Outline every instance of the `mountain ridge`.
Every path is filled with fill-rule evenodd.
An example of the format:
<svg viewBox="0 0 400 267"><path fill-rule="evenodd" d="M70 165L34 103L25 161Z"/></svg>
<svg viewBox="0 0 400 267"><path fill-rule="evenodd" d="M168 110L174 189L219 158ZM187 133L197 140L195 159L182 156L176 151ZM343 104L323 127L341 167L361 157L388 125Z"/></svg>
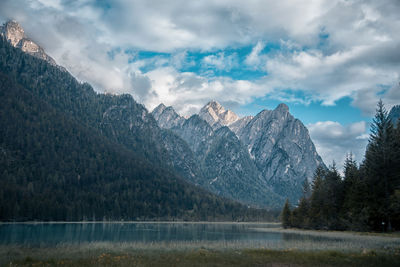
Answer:
<svg viewBox="0 0 400 267"><path fill-rule="evenodd" d="M170 115L164 114L166 107L162 103L151 112L162 128L169 128L186 141L201 161L202 157L209 158L207 154L212 146L212 138L221 129L226 128L233 135L228 135L232 141L225 140L225 148L220 149L225 150L229 149L227 143L236 142L231 139L237 139L237 145L245 156L251 159L258 174L249 175L252 171L241 173L246 177L252 177L247 182L248 186L260 178L261 184L268 189L272 188L275 193L269 193L279 199L288 198L295 203L301 195L302 185L305 180L311 181L314 170L320 165L324 165L313 144L306 127L297 119L290 114L288 105L281 103L273 110L262 110L255 116L247 116L240 119L236 114L227 119L225 114L234 114L213 99L205 105L198 114L194 114L186 120L178 114L172 107L168 108L168 114L172 113L174 118L179 117L179 123L172 123L168 122ZM233 168L227 157L225 163L222 163L215 157L213 162L220 162L220 169L218 173L222 174L226 168ZM204 173L210 173L206 163L205 169ZM247 161L242 157L243 162ZM223 190L216 193L221 193Z"/></svg>

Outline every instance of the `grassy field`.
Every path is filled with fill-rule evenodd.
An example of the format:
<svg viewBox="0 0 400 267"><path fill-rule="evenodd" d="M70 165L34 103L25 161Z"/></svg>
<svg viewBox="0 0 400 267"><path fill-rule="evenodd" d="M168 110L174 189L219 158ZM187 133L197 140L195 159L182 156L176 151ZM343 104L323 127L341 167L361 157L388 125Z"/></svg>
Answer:
<svg viewBox="0 0 400 267"><path fill-rule="evenodd" d="M400 266L400 238L398 234L361 233L330 231L318 231L276 228L256 228L261 232L275 232L282 233L282 240L259 241L255 240L247 241L197 241L149 242L129 242L125 243L111 242L65 243L54 246L42 245L37 246L21 245L0 245L0 266L192 266L331 266Z"/></svg>
<svg viewBox="0 0 400 267"><path fill-rule="evenodd" d="M235 250L219 250L199 249L183 251L178 250L172 251L159 251L155 250L137 251L118 253L99 250L91 251L86 254L82 252L77 254L73 253L69 255L55 251L46 251L45 253L39 250L19 251L22 254L12 260L3 263L4 266L193 266L294 266L400 266L400 254L377 253L373 251L367 251L359 253L346 253L335 251L309 251L287 250L249 249Z"/></svg>

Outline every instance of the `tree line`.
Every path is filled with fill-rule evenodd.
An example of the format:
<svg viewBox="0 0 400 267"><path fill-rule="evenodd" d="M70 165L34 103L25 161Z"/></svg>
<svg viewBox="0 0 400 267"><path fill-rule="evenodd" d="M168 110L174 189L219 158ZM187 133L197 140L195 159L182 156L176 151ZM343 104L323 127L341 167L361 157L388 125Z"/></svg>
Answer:
<svg viewBox="0 0 400 267"><path fill-rule="evenodd" d="M287 200L284 206L281 215L283 227L290 227L310 229L352 230L357 231L391 231L400 229L400 127L395 127L390 119L382 101L378 101L376 113L371 126L371 131L363 162L359 166L351 154L347 155L344 165L343 177L333 163L329 168L319 167L315 171L312 184L304 183L303 194L296 207L292 208Z"/></svg>

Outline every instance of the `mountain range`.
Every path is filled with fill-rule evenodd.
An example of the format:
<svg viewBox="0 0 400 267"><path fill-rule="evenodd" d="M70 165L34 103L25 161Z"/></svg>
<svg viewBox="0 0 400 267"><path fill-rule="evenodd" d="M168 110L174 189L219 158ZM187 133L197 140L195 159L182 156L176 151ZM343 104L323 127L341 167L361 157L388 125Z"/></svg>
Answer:
<svg viewBox="0 0 400 267"><path fill-rule="evenodd" d="M18 217L22 206L26 209L33 208L28 202L37 188L45 188L46 183L56 191L71 186L64 197L82 204L79 208L73 204L65 206L63 218L153 218L200 218L194 212L207 219L219 213L221 218L238 216L239 211L247 217L258 212L247 207L275 209L281 207L286 198L295 204L301 196L304 181L312 182L313 173L318 166L325 166L302 122L291 115L288 106L282 103L272 110L262 110L257 115L241 117L214 100L206 104L198 113L188 117L181 116L173 108L160 104L151 113L129 95L113 95L96 93L89 84L79 82L47 55L42 47L27 37L22 27L15 21L10 21L0 26L1 44L1 64L2 94L14 104L10 106L3 105L2 132L0 147L3 174L2 189L14 192L12 196L0 194L5 202L11 198L14 204L6 208L6 218ZM88 194L111 207L117 205L118 214L108 213L98 207L98 212L90 215L77 209L88 210L94 207L87 204ZM114 189L114 205L105 200L110 192L103 188L93 192L86 187L86 193L78 190L81 183ZM14 105L23 107L23 111L16 120L25 127L15 128L4 114L17 111ZM130 216L128 208L130 200L139 208ZM50 121L49 128L33 127L29 120L45 125ZM39 142L34 155L28 148L31 143ZM78 184L70 182L71 177L78 177ZM60 144L61 142L68 143L75 151ZM46 199L46 195L41 195L36 200L43 206L39 199ZM47 107L43 115L39 106ZM26 129L27 136L22 135L21 129ZM25 192L24 197L16 198L21 192ZM127 158L127 162L121 164L123 156ZM226 208L215 208L216 203ZM70 139L71 135L77 135L77 139ZM52 120L62 121L61 126ZM165 201L170 196L174 201ZM44 158L53 164L48 165ZM158 202L165 200L163 206ZM29 116L22 113L29 112ZM215 209L212 213L210 207Z"/></svg>
<svg viewBox="0 0 400 267"><path fill-rule="evenodd" d="M173 108L160 104L151 112L161 128L168 130L185 141L190 150L190 156L186 155L178 156L182 151L188 151L178 146L169 145L168 149L169 153L180 159L176 162L183 177L217 194L257 206L280 206L286 197L295 203L300 197L302 193L302 186L305 180L311 181L315 169L320 165L324 166L322 159L318 154L305 126L291 115L286 104L280 104L275 110L264 110L255 116L248 116L241 118L232 111L226 109L216 101L210 101L196 114L187 119L179 115Z"/></svg>
<svg viewBox="0 0 400 267"><path fill-rule="evenodd" d="M97 94L89 84L79 82L64 69L49 62L47 56L23 50L21 44L24 34L22 28L14 22L9 22L1 28L0 49L0 93L2 104L0 108L0 221L48 220L63 221L98 220L261 220L272 220L272 213L265 210L251 208L236 201L218 196L184 179L174 167L175 159L169 156L168 147L163 140L169 138L177 142L182 141L159 127L156 121L143 105L138 104L130 95ZM184 149L186 143L180 143Z"/></svg>

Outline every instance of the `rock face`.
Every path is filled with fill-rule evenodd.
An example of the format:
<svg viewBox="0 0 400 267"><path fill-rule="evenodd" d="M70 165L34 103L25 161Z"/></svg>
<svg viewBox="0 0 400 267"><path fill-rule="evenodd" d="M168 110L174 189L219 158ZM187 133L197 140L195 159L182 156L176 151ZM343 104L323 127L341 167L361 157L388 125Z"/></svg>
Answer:
<svg viewBox="0 0 400 267"><path fill-rule="evenodd" d="M233 123L239 119L239 118L236 114L229 110L225 110L218 102L214 101L211 101L203 107L199 112L199 116L215 129L216 129L222 126L227 126Z"/></svg>
<svg viewBox="0 0 400 267"><path fill-rule="evenodd" d="M211 101L200 110L199 115L194 115L187 119L180 116L170 107L159 105L152 113L161 128L169 129L186 142L193 155L183 156L183 148L168 149L170 153L180 154L179 159L180 165L185 165L187 169L194 168L182 176L220 195L238 200L252 205L276 207L283 204L284 199L288 198L295 204L301 195L302 185L305 179L311 180L315 169L323 163L314 146L309 136L307 128L290 114L287 105L281 104L274 110L263 110L254 117L251 116L240 118L231 111L225 109L217 102ZM202 176L199 178L193 178L196 174ZM172 141L165 140L167 144ZM189 161L184 163L186 157Z"/></svg>
<svg viewBox="0 0 400 267"><path fill-rule="evenodd" d="M161 128L169 129L176 126L181 125L184 123L185 119L176 113L174 109L171 107L167 107L163 104L161 104L155 108L152 113L153 117L157 120L158 123Z"/></svg>
<svg viewBox="0 0 400 267"><path fill-rule="evenodd" d="M55 60L49 56L44 52L43 48L30 39L26 36L24 30L18 22L12 20L7 22L2 26L0 28L0 35L4 37L8 41L9 41L12 46L19 48L23 51L31 55L44 60L53 65L57 66Z"/></svg>
<svg viewBox="0 0 400 267"><path fill-rule="evenodd" d="M298 199L301 194L302 184L306 178L311 181L314 171L319 165L323 165L323 161L316 151L315 147L310 137L307 129L299 120L294 118L289 112L287 105L281 104L274 110L263 110L258 114L244 127L238 131L238 136L245 146L247 146L249 152L266 182L273 187L275 192L294 201Z"/></svg>
<svg viewBox="0 0 400 267"><path fill-rule="evenodd" d="M198 161L196 156L185 141L172 131L165 128L162 132L162 139L169 154L169 158L171 159L172 163L171 165L175 170L180 175L187 180L196 185L201 185L204 181L204 175L200 163Z"/></svg>
<svg viewBox="0 0 400 267"><path fill-rule="evenodd" d="M158 122L160 126L166 129L163 139L171 159L176 170L186 179L206 189L225 197L237 200L253 206L277 206L284 200L272 191L270 187L262 178L249 154L238 138L228 127L222 126L214 130L209 124L198 115L194 115L187 119L181 117L170 107L160 105L151 112ZM170 122L166 121L166 118L171 118Z"/></svg>
<svg viewBox="0 0 400 267"><path fill-rule="evenodd" d="M246 116L242 118L241 118L229 125L229 127L237 136L239 132L240 131L255 117L251 116Z"/></svg>
<svg viewBox="0 0 400 267"><path fill-rule="evenodd" d="M211 144L202 161L202 166L208 183L205 187L218 194L226 197L239 200L242 202L259 206L265 206L276 207L284 200L272 191L270 187L262 178L257 170L256 166L250 157L246 149L232 131L227 127L221 127L214 132Z"/></svg>
<svg viewBox="0 0 400 267"><path fill-rule="evenodd" d="M392 122L395 127L398 127L400 116L400 105L397 105L392 107L388 115L389 118Z"/></svg>

